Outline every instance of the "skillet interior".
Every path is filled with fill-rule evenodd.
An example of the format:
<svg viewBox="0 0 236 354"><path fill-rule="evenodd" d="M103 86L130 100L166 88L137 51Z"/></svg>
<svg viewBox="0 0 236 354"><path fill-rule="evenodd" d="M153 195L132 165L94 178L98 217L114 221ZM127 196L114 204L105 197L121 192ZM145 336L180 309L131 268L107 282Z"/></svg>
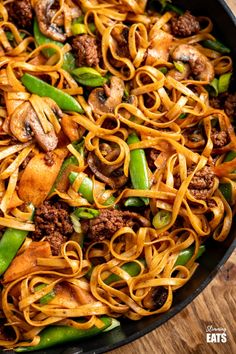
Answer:
<svg viewBox="0 0 236 354"><path fill-rule="evenodd" d="M126 320L122 322L121 327L110 332L79 343L62 346L61 347L43 351L37 351L38 354L57 354L102 353L128 343L146 334L160 325L179 312L197 296L206 286L210 282L217 272L222 264L224 264L232 252L236 245L236 231L233 227L229 237L223 243L209 242L207 246L207 252L200 258L200 265L191 280L182 288L175 293L173 307L166 313L155 317L145 318L137 322L130 321ZM236 44L235 40L236 32L236 19L228 7L223 0L208 0L206 5L206 0L192 0L191 2L186 0L172 1L182 7L192 10L194 14L206 15L210 17L214 20L215 29L218 37L223 39L224 43L232 49L233 58L236 59Z"/></svg>

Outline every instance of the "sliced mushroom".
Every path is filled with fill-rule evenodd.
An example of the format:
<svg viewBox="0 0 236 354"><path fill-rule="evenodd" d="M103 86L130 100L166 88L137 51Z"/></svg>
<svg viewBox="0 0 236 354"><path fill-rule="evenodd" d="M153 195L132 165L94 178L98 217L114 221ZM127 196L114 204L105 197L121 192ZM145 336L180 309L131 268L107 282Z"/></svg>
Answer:
<svg viewBox="0 0 236 354"><path fill-rule="evenodd" d="M51 8L55 2L55 0L38 0L35 5L34 7L36 15L40 30L45 36L49 37L54 40L61 42L63 42L67 39L65 35L61 30L55 23L51 23L52 17L52 13Z"/></svg>
<svg viewBox="0 0 236 354"><path fill-rule="evenodd" d="M201 53L198 49L193 46L185 44L181 44L176 48L172 54L172 56L173 60L177 61L179 60L184 62L188 62L192 71L192 72L199 80L204 81L211 82L214 78L215 74L213 65L207 57Z"/></svg>
<svg viewBox="0 0 236 354"><path fill-rule="evenodd" d="M117 189L121 187L126 183L128 178L124 175L123 170L119 167L121 167L123 163L116 164L112 165L107 165L101 162L97 156L93 153L90 152L88 155L87 162L91 170L96 176L98 178L107 184L113 189ZM110 161L115 160L119 155L119 149L113 149L111 152L106 155L106 159Z"/></svg>
<svg viewBox="0 0 236 354"><path fill-rule="evenodd" d="M51 126L49 133L45 133L42 127L35 111L32 106L29 102L24 102L15 110L11 116L10 121L10 129L15 138L22 142L26 142L32 140L33 136L44 151L51 151L55 149L58 143L58 139L53 128L52 123L48 122L49 126Z"/></svg>
<svg viewBox="0 0 236 354"><path fill-rule="evenodd" d="M115 112L114 111L115 107L121 103L125 88L124 82L120 78L113 76L110 81L110 84L109 97L105 96L107 91L108 93L107 86L106 89L102 88L97 88L92 91L89 96L88 102L94 112L94 113L102 115L102 114Z"/></svg>

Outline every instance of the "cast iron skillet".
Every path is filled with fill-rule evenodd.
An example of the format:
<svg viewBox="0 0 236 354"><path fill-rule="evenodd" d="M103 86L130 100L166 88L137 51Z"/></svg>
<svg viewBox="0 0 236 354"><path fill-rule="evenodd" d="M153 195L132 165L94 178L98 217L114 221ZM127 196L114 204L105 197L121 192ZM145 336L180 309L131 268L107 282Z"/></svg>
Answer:
<svg viewBox="0 0 236 354"><path fill-rule="evenodd" d="M236 246L236 231L233 226L232 230L228 238L222 243L211 241L207 244L207 251L200 259L200 264L196 272L190 281L182 288L175 293L173 307L167 312L157 316L153 316L149 318L144 318L138 321L132 321L126 320L122 321L120 328L117 328L110 332L91 338L79 343L73 343L57 348L53 348L48 350L34 352L37 354L77 354L81 353L92 354L96 354L105 352L128 343L144 335L158 327L183 309L187 305L203 290L216 274L219 269L226 261ZM186 0L172 1L184 8L192 10L194 14L206 15L214 20L215 29L219 38L223 39L224 43L232 49L232 54L235 61L236 57L236 43L235 39L236 33L236 19L224 0L194 0L190 1Z"/></svg>

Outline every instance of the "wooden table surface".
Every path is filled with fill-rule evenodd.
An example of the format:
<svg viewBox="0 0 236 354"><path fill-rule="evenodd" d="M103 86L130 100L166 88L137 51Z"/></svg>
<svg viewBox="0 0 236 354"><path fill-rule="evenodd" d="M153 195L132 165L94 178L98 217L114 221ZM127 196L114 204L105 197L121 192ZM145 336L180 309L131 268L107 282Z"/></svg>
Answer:
<svg viewBox="0 0 236 354"><path fill-rule="evenodd" d="M195 300L177 315L161 326L147 335L127 345L108 353L112 354L142 354L146 353L151 354L157 353L158 354L236 354L236 249L232 255L213 280ZM226 328L227 339L227 343L206 343L206 328L211 325L220 328ZM236 0L227 0L228 3L236 14Z"/></svg>

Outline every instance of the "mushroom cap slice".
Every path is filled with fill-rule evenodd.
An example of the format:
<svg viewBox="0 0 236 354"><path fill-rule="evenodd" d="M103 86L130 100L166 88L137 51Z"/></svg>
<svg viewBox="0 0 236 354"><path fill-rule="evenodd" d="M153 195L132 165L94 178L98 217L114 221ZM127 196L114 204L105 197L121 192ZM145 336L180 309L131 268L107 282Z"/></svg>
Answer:
<svg viewBox="0 0 236 354"><path fill-rule="evenodd" d="M123 80L117 77L113 76L110 81L110 94L108 98L106 97L105 90L104 88L97 88L92 91L89 96L88 102L92 109L94 113L102 115L103 114L109 113L113 113L116 106L120 104L122 100L124 94L125 86Z"/></svg>
<svg viewBox="0 0 236 354"><path fill-rule="evenodd" d="M55 149L58 143L58 139L53 128L52 123L48 122L49 126L51 126L49 133L45 133L42 127L35 111L30 103L27 101L18 106L11 116L10 121L10 130L14 137L18 139L19 141L24 142L30 141L34 137L35 139L44 151L51 151Z"/></svg>
<svg viewBox="0 0 236 354"><path fill-rule="evenodd" d="M38 0L35 5L34 8L40 30L44 35L56 41L63 42L66 40L66 36L62 33L60 29L55 23L51 23L51 15L50 17L51 12L50 10L52 6L55 2L55 0Z"/></svg>

